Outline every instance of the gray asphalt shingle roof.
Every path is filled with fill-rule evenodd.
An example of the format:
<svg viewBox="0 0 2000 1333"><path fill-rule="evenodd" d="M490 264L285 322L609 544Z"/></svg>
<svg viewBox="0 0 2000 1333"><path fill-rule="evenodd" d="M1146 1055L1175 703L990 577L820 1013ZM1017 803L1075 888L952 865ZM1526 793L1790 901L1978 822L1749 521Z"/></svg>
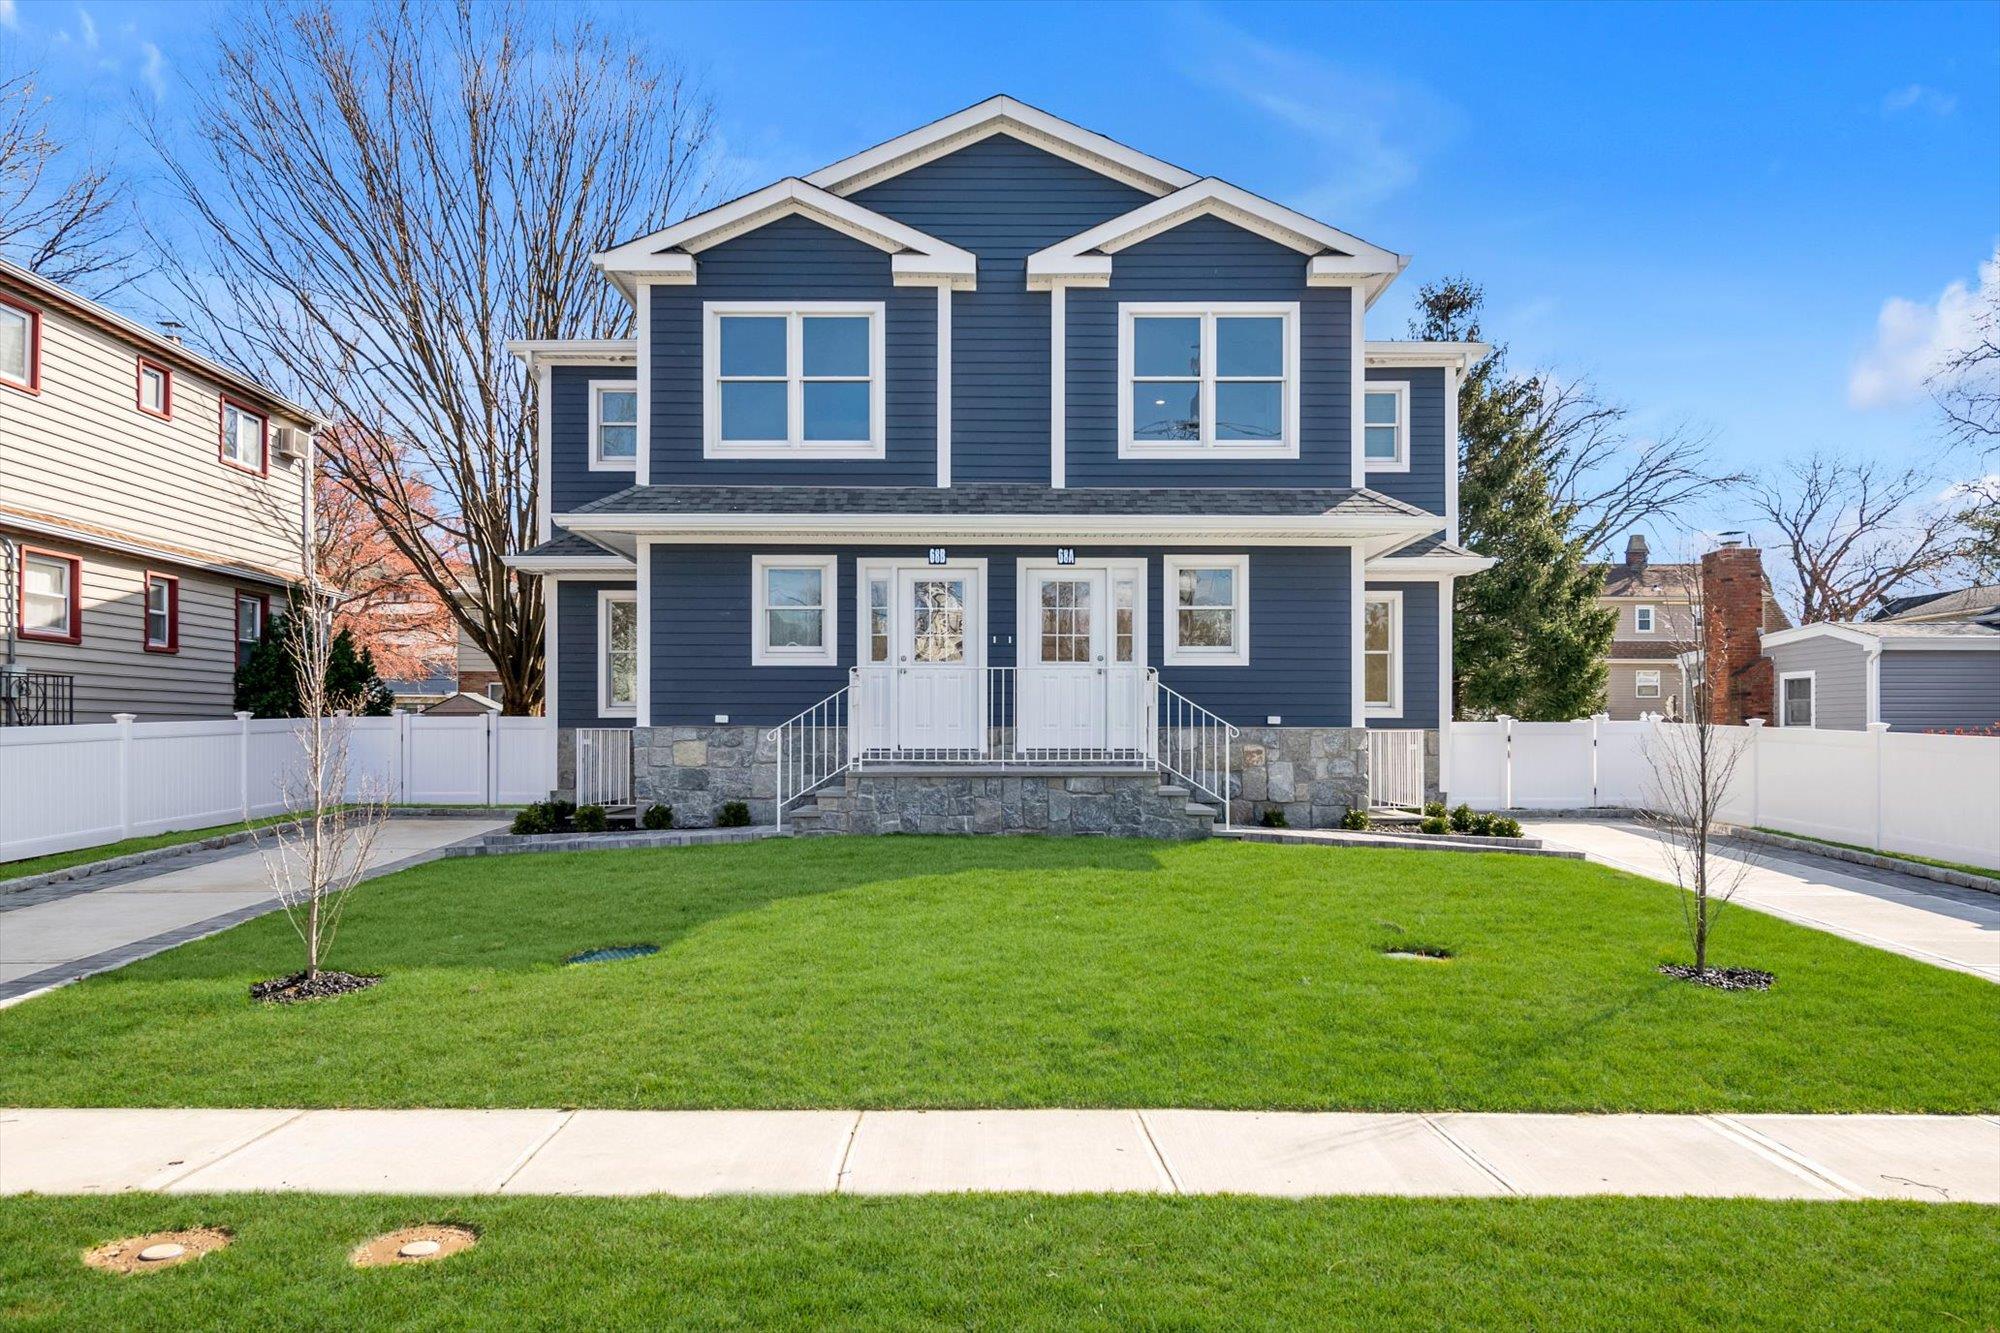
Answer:
<svg viewBox="0 0 2000 1333"><path fill-rule="evenodd" d="M1013 515L1364 516L1420 516L1422 511L1377 492L1351 488L1053 488L1045 486L983 483L940 487L873 487L681 485L636 486L571 510L578 514L784 514Z"/></svg>
<svg viewBox="0 0 2000 1333"><path fill-rule="evenodd" d="M592 540L561 529L554 529L552 538L531 548L521 554L537 557L597 557L621 554Z"/></svg>

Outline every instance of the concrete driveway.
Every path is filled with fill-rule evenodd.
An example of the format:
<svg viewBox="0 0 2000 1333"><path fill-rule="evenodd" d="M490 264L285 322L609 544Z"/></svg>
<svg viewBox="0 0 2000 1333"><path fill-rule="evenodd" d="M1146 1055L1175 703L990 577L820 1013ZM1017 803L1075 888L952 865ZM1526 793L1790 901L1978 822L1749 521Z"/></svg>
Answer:
<svg viewBox="0 0 2000 1333"><path fill-rule="evenodd" d="M1723 856L1750 864L1733 903L1941 967L1967 972L2000 984L2000 895L1958 888L1922 878L1759 844L1726 845ZM1553 846L1571 847L1604 864L1670 883L1674 882L1660 834L1641 823L1610 820L1528 820L1523 828Z"/></svg>
<svg viewBox="0 0 2000 1333"><path fill-rule="evenodd" d="M265 877L262 855L253 843L239 845L17 894L0 895L0 1008L78 978L117 967L274 910L279 905ZM504 827L504 821L460 818L391 818L381 830L369 862L370 878L431 859L444 847Z"/></svg>

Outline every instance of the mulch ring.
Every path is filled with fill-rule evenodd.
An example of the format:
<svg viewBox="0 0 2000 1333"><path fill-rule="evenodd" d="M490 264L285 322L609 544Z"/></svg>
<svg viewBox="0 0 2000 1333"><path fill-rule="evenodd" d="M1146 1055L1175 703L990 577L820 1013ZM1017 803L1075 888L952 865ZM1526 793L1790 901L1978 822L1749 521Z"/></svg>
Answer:
<svg viewBox="0 0 2000 1333"><path fill-rule="evenodd" d="M1663 964L1657 969L1660 974L1725 991L1766 991L1775 983L1775 974L1752 968L1709 968L1699 973L1692 965Z"/></svg>
<svg viewBox="0 0 2000 1333"><path fill-rule="evenodd" d="M294 1003L313 999L328 998L363 990L376 985L382 978L378 976L360 975L339 971L325 970L312 977L302 972L253 984L250 988L251 998L266 1003Z"/></svg>
<svg viewBox="0 0 2000 1333"><path fill-rule="evenodd" d="M232 1234L220 1228L197 1228L189 1230L157 1232L108 1242L85 1253L83 1261L93 1268L121 1274L135 1274L167 1269L191 1262L230 1243Z"/></svg>
<svg viewBox="0 0 2000 1333"><path fill-rule="evenodd" d="M478 1241L478 1233L466 1227L446 1224L425 1224L383 1234L366 1241L352 1252L351 1261L358 1268L425 1263L445 1258L471 1247Z"/></svg>

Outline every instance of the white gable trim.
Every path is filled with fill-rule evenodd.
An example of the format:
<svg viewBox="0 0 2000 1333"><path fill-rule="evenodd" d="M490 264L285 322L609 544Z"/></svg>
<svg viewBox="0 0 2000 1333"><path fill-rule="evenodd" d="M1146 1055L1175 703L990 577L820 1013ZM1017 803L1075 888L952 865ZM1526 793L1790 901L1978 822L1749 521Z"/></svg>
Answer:
<svg viewBox="0 0 2000 1333"><path fill-rule="evenodd" d="M823 225L890 254L896 285L949 285L971 290L977 272L975 255L797 178L788 178L655 232L594 255L591 262L629 291L633 277L642 276L648 281L695 282L697 254L783 217L802 214Z"/></svg>
<svg viewBox="0 0 2000 1333"><path fill-rule="evenodd" d="M806 177L807 183L846 196L1001 132L1158 197L1196 181L1194 174L1002 94L828 165Z"/></svg>
<svg viewBox="0 0 2000 1333"><path fill-rule="evenodd" d="M1480 342L1442 342L1369 340L1365 344L1366 365L1375 368L1406 368L1443 367L1465 373L1491 353L1491 345Z"/></svg>

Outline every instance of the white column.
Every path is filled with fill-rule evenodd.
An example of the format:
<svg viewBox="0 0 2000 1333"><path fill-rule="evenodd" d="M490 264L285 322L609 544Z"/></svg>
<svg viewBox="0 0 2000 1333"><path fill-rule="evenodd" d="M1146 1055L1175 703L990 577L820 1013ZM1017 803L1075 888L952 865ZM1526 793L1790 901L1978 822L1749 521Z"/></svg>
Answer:
<svg viewBox="0 0 2000 1333"><path fill-rule="evenodd" d="M1350 486L1360 489L1366 485L1365 443L1365 395L1366 381L1365 300L1362 288L1358 285L1349 285L1351 358L1352 376L1350 423Z"/></svg>
<svg viewBox="0 0 2000 1333"><path fill-rule="evenodd" d="M1365 630L1365 556L1361 546L1353 545L1348 548L1350 557L1350 727L1364 728L1367 724L1366 714L1363 647Z"/></svg>
<svg viewBox="0 0 2000 1333"><path fill-rule="evenodd" d="M952 289L946 282L937 286L938 306L936 396L936 451L937 485L942 488L951 486L952 457Z"/></svg>
<svg viewBox="0 0 2000 1333"><path fill-rule="evenodd" d="M247 822L250 817L249 759L250 733L249 723L252 717L251 712L240 711L233 714L238 724L239 774L239 788L241 817Z"/></svg>
<svg viewBox="0 0 2000 1333"><path fill-rule="evenodd" d="M650 611L650 580L651 572L650 543L641 537L636 543L636 607L638 636L635 728L650 726L652 715L650 693L652 626Z"/></svg>
<svg viewBox="0 0 2000 1333"><path fill-rule="evenodd" d="M641 486L649 484L651 442L650 419L650 285L643 276L636 280L634 299L637 364L635 385L637 392L636 417L637 448L634 481Z"/></svg>
<svg viewBox="0 0 2000 1333"><path fill-rule="evenodd" d="M1439 731L1439 797L1443 801L1451 788L1451 765L1452 733L1455 720L1452 695L1453 669L1454 577L1442 575L1437 582L1437 617L1439 645L1437 718Z"/></svg>
<svg viewBox="0 0 2000 1333"><path fill-rule="evenodd" d="M1051 287L1051 486L1058 489L1066 488L1066 328L1065 287L1059 282Z"/></svg>

